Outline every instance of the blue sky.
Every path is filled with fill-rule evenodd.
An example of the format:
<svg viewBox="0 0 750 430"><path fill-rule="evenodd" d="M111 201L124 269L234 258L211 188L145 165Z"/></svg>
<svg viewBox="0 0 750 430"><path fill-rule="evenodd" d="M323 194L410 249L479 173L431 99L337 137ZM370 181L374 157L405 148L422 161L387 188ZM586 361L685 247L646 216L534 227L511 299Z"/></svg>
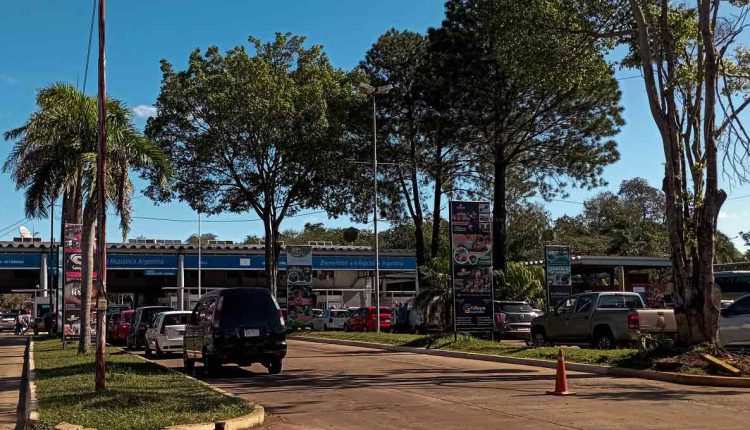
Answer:
<svg viewBox="0 0 750 430"><path fill-rule="evenodd" d="M321 44L335 66L348 69L356 65L379 35L392 27L423 32L429 27L439 25L443 17L442 0L380 0L376 2L360 0L279 0L269 1L225 0L218 2L191 0L134 0L125 2L108 2L107 29L107 82L109 94L122 100L136 112L136 124L141 128L158 94L160 82L159 60L166 58L179 69L184 67L189 53L196 48L217 45L223 50L245 43L249 34L267 40L277 31L306 35L309 43ZM0 58L5 59L0 65L0 132L20 125L34 109L35 89L57 81L63 81L82 84L92 3L88 1L49 0L42 2L8 2L4 5L0 28ZM658 187L663 174L663 156L657 132L648 113L642 81L638 79L620 80L627 123L617 138L622 156L621 161L605 169L605 176L614 190L623 179L641 175ZM730 197L720 216L720 229L733 238L741 230L750 230L750 186L730 187L725 184ZM23 219L22 191L17 191L7 175L0 175L0 240L8 240L17 232L17 228L6 228ZM133 223L131 237L139 235L169 239L184 239L197 230L197 222L171 222L136 218ZM188 220L197 215L181 202L156 206L146 198L136 197L135 216ZM262 234L262 223L255 221L231 223L204 223L203 232L215 232L223 239L242 239L246 234ZM547 206L553 217L580 212L582 200L599 191L571 190L569 202L550 202ZM301 228L305 222L322 222L334 226L352 225L347 219L328 220L325 214L312 213L287 220L282 228ZM94 95L96 82L96 30L86 92ZM23 224L49 238L49 220L28 220ZM218 216L206 221L257 219L254 213ZM120 236L114 217L110 217L109 240L117 240ZM0 158L5 159L11 145L0 140ZM638 75L636 71L624 70L617 73L620 79Z"/></svg>

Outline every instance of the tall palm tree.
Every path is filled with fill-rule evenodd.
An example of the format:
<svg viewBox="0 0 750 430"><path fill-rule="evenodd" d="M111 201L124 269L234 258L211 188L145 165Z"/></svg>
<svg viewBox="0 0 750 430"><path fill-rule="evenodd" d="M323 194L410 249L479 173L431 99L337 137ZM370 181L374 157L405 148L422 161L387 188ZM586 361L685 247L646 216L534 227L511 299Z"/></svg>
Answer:
<svg viewBox="0 0 750 430"><path fill-rule="evenodd" d="M48 217L48 203L59 196L63 197L63 221L83 224L82 251L83 255L82 282L81 334L78 352L87 353L90 347L90 295L93 284L94 238L97 204L96 195L98 102L96 98L87 96L69 84L57 83L38 91L36 99L38 108L21 127L9 131L4 134L6 140L16 141L3 166L3 171L10 174L18 189L25 189L25 212L28 217L39 218ZM131 220L133 185L129 176L130 170L151 167L165 179L170 170L169 162L164 153L141 135L133 125L130 111L118 100L109 99L107 103L107 198L118 214L123 238L127 237Z"/></svg>

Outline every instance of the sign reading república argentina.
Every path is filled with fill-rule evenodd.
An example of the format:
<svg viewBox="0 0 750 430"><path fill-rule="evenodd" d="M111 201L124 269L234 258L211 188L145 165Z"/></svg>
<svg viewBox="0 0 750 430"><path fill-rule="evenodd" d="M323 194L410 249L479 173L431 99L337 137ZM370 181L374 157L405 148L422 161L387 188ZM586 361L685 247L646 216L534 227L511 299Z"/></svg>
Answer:
<svg viewBox="0 0 750 430"><path fill-rule="evenodd" d="M545 269L547 288L548 308L552 308L562 299L572 294L571 264L571 252L569 246L549 245L545 247Z"/></svg>
<svg viewBox="0 0 750 430"><path fill-rule="evenodd" d="M312 254L312 246L288 246L286 262L287 288L287 320L289 327L302 327L309 326L313 320L312 310L314 303L314 296L312 288L312 265L313 261Z"/></svg>
<svg viewBox="0 0 750 430"><path fill-rule="evenodd" d="M493 301L494 297L492 255L492 217L490 203L484 202L451 201L450 207L453 293L454 297L454 327L456 332L471 333L491 333L493 329Z"/></svg>

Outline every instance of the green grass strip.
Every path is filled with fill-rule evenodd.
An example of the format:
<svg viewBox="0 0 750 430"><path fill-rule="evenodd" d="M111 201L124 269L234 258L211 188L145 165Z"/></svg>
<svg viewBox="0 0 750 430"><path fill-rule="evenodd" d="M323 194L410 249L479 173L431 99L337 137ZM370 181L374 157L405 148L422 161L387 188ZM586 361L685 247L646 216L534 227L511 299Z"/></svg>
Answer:
<svg viewBox="0 0 750 430"><path fill-rule="evenodd" d="M123 352L118 348L109 348L107 360L107 391L97 393L94 389L94 354L78 355L76 345L70 345L63 349L58 339L35 340L34 349L38 403L41 421L37 429L53 429L57 423L66 422L102 430L159 429L169 425L216 421L244 415L252 411L253 406L238 398L228 398L195 381Z"/></svg>
<svg viewBox="0 0 750 430"><path fill-rule="evenodd" d="M512 357L556 360L558 351L558 347L531 347L483 340L468 336L459 336L455 341L453 336L434 337L421 335L381 333L337 332L320 332L306 331L294 333L291 337L299 336L332 339L348 340L372 343L465 352L469 352ZM616 365L622 361L636 356L638 350L632 349L601 350L572 347L564 348L566 361L578 363L602 365Z"/></svg>

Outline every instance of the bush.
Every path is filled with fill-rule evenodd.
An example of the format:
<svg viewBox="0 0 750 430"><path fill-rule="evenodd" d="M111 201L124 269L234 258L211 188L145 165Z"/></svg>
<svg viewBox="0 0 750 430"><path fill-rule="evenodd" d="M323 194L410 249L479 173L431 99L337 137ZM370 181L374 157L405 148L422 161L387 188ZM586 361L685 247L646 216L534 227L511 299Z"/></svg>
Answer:
<svg viewBox="0 0 750 430"><path fill-rule="evenodd" d="M495 298L499 300L513 300L526 301L533 307L541 309L544 305L546 298L544 283L544 268L537 266L530 266L519 263L509 262L505 273L502 271L495 271Z"/></svg>

